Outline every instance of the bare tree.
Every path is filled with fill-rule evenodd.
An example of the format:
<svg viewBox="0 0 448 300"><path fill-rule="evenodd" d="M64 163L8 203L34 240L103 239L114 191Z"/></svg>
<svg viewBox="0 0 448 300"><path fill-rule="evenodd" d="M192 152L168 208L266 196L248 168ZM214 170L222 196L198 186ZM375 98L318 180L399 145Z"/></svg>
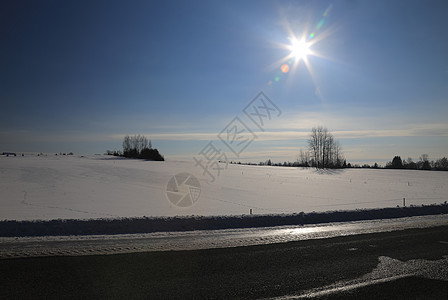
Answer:
<svg viewBox="0 0 448 300"><path fill-rule="evenodd" d="M339 142L340 141L335 141L333 147L333 160L335 164L336 167L340 167L343 165L343 161L344 159L342 155L342 148Z"/></svg>
<svg viewBox="0 0 448 300"><path fill-rule="evenodd" d="M321 128L312 128L311 136L310 137L308 141L308 145L311 156L313 161L313 165L315 165L319 167L320 156L321 150L321 143L320 134Z"/></svg>
<svg viewBox="0 0 448 300"><path fill-rule="evenodd" d="M122 147L123 145L123 152L125 155L130 152L132 147L131 140L130 136L128 135L126 135L123 140Z"/></svg>
<svg viewBox="0 0 448 300"><path fill-rule="evenodd" d="M339 142L335 140L333 136L328 130L328 129L322 126L312 128L310 136L308 140L308 146L309 152L312 158L311 162L314 167L319 168L340 167L342 166L343 158L341 148Z"/></svg>
<svg viewBox="0 0 448 300"><path fill-rule="evenodd" d="M132 136L126 135L123 140L123 155L127 157L139 157L144 150L148 149L152 149L152 145L150 140L149 140L144 136L139 134Z"/></svg>
<svg viewBox="0 0 448 300"><path fill-rule="evenodd" d="M431 165L429 161L429 155L427 154L422 154L420 158L419 167L420 169L425 170L429 170L431 169Z"/></svg>
<svg viewBox="0 0 448 300"><path fill-rule="evenodd" d="M310 161L310 159L309 152L307 151L302 150L304 149L300 149L300 153L298 158L298 162L300 166L305 167L309 167Z"/></svg>
<svg viewBox="0 0 448 300"><path fill-rule="evenodd" d="M138 152L136 153L140 154L142 150L148 147L148 141L146 137L142 135L138 134L139 135L136 135L131 138L133 146L133 148Z"/></svg>

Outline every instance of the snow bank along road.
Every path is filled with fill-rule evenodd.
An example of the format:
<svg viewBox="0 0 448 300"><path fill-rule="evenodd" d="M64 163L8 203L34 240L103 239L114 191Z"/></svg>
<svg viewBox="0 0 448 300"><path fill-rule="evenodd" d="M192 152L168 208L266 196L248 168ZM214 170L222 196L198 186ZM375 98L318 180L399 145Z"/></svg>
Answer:
<svg viewBox="0 0 448 300"><path fill-rule="evenodd" d="M52 155L46 156L25 155L14 157L0 156L0 220L35 220L140 217L189 216L193 215L206 216L249 214L250 209L255 214L272 214L338 210L346 210L402 206L405 197L407 206L414 205L441 203L448 201L448 172L400 170L349 169L318 172L312 168L306 169L281 167L229 165L213 183L208 183L208 179L194 162L177 161L155 162L117 158L109 156L91 156L85 157ZM180 172L189 172L199 179L201 190L199 200L191 207L180 209L168 201L166 194L167 184L172 177Z"/></svg>

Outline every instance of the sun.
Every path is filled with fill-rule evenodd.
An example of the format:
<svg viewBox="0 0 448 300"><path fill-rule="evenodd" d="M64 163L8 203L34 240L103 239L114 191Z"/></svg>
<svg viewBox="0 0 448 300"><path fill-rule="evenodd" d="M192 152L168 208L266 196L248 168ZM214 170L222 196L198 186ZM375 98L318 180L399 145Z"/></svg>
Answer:
<svg viewBox="0 0 448 300"><path fill-rule="evenodd" d="M307 58L307 55L311 54L311 52L309 46L311 45L304 40L299 40L295 38L291 38L291 45L288 46L288 48L291 52L289 56L295 58L296 60L305 59Z"/></svg>

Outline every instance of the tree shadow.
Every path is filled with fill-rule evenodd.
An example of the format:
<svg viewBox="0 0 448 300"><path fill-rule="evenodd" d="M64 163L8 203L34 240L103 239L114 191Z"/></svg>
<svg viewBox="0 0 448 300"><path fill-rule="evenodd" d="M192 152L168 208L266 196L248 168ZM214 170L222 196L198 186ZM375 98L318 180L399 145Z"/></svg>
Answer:
<svg viewBox="0 0 448 300"><path fill-rule="evenodd" d="M319 168L315 168L314 171L316 173L323 175L337 175L341 174L345 172L345 169L334 169L322 168L324 169Z"/></svg>
<svg viewBox="0 0 448 300"><path fill-rule="evenodd" d="M95 157L92 159L99 160L126 160L129 159L124 157L118 156L113 156L107 157L101 156L103 157Z"/></svg>

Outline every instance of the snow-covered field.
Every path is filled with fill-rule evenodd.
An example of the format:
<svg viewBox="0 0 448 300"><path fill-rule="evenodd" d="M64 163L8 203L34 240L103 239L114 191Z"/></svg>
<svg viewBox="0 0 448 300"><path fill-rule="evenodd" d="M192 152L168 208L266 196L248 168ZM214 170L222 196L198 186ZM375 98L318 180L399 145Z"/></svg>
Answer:
<svg viewBox="0 0 448 300"><path fill-rule="evenodd" d="M406 205L416 205L448 202L448 172L398 170L350 169L325 171L319 172L314 169L229 165L213 183L209 183L209 178L202 176L202 169L195 167L194 162L171 161L163 162L155 162L123 159L109 156L45 156L28 155L13 157L0 156L0 220L24 220L77 219L158 216L215 215L234 215L249 214L250 209L256 214L285 213L391 207L403 204L403 198L406 198ZM173 176L182 172L191 173L199 179L201 186L201 193L197 202L190 207L180 208L170 203L166 195L167 184Z"/></svg>

